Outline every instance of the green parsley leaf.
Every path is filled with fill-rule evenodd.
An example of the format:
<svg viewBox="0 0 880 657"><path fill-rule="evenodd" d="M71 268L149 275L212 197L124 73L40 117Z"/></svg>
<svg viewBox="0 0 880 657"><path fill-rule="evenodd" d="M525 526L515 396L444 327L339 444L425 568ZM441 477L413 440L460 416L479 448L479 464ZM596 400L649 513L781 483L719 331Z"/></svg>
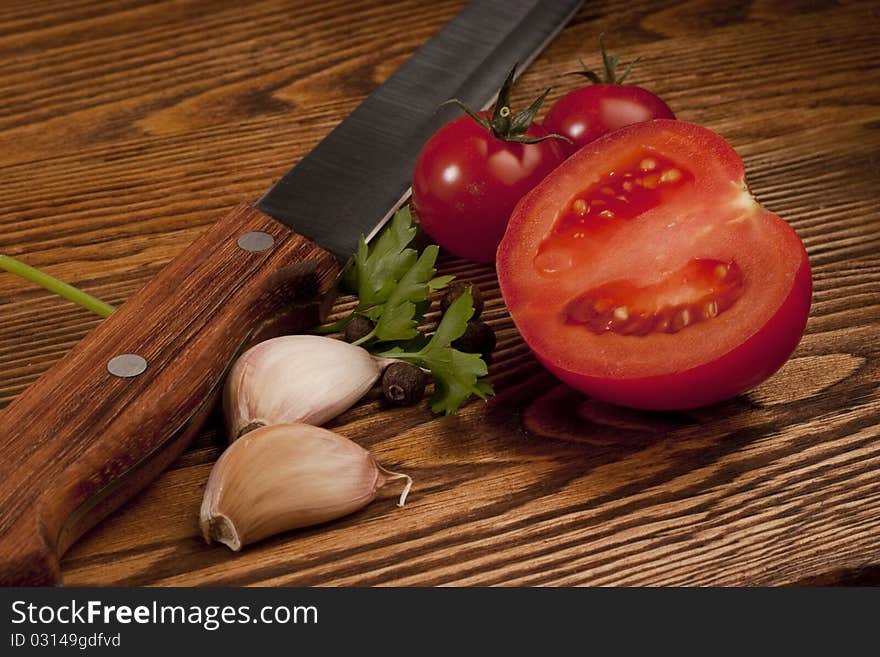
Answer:
<svg viewBox="0 0 880 657"><path fill-rule="evenodd" d="M359 299L358 309L363 311L385 303L392 293L399 279L410 269L417 258L417 250L407 247L416 235L417 229L413 226L411 214L407 206L396 212L390 225L383 231L372 247L368 247L365 237L361 236L354 260L354 288Z"/></svg>
<svg viewBox="0 0 880 657"><path fill-rule="evenodd" d="M425 300L431 289L429 283L436 271L434 267L440 248L434 244L426 248L410 268L397 283L386 303L382 313L378 319L374 333L376 338L381 341L408 340L417 336L416 303Z"/></svg>
<svg viewBox="0 0 880 657"><path fill-rule="evenodd" d="M488 374L487 366L480 355L465 353L451 347L451 343L463 334L470 319L474 313L472 296L469 289L449 306L430 341L418 351L406 351L400 347L393 348L377 355L410 362L431 371L435 385L435 393L431 401L432 412L450 414L457 411L461 404L472 394L484 399L493 393L491 385L482 378Z"/></svg>
<svg viewBox="0 0 880 657"><path fill-rule="evenodd" d="M454 276L436 276L435 264L440 249L435 245L429 246L419 255L416 250L408 246L415 236L416 231L409 208L405 207L397 211L389 227L383 231L371 248L362 236L354 262L351 282L360 300L354 312L366 316L376 324L375 329L355 344L363 344L373 341L388 342L410 340L418 335L417 327L427 308L424 303L431 292L445 288Z"/></svg>

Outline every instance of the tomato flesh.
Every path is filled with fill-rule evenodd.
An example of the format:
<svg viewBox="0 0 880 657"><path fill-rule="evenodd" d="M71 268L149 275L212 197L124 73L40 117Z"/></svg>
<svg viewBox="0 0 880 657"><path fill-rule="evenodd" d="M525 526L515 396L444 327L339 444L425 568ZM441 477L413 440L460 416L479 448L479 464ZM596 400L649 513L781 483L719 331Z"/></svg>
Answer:
<svg viewBox="0 0 880 657"><path fill-rule="evenodd" d="M743 293L743 275L737 263L705 258L694 258L684 267L653 284L640 288L628 280L614 281L589 290L576 297L563 308L562 314L565 323L580 325L597 334L609 331L622 335L645 335L655 332L675 333L702 321L714 319L733 305Z"/></svg>
<svg viewBox="0 0 880 657"><path fill-rule="evenodd" d="M688 408L716 402L756 385L781 366L795 348L803 331L810 304L811 282L807 256L797 235L786 223L756 203L745 186L742 161L721 137L699 126L676 121L656 120L628 127L595 141L571 157L518 204L498 252L498 276L507 306L524 339L547 367L570 385L606 401L642 408Z"/></svg>
<svg viewBox="0 0 880 657"><path fill-rule="evenodd" d="M631 219L658 205L675 190L686 185L694 178L689 171L676 166L668 159L643 151L635 160L605 173L600 180L573 198L547 238L542 242L535 260L535 267L547 273L551 273L561 266L571 266L571 258L582 260L590 256L590 245L578 244L579 240L587 240L590 244L599 243L603 240L603 233L616 231L623 220Z"/></svg>

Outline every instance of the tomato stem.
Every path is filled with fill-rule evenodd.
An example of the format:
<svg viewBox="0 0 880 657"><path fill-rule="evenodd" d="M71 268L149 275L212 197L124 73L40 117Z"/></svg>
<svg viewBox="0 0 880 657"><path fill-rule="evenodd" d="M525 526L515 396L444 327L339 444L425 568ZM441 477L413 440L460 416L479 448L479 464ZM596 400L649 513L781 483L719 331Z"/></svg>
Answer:
<svg viewBox="0 0 880 657"><path fill-rule="evenodd" d="M622 85L631 72L634 66L642 57L638 57L629 63L619 77L617 74L617 69L620 59L617 55L608 54L604 45L604 33L599 35L599 43L603 66L603 74L601 76L594 71L588 68L582 59L579 60L583 70L571 73L585 77L595 84Z"/></svg>
<svg viewBox="0 0 880 657"><path fill-rule="evenodd" d="M458 99L453 98L442 104L454 103L461 107L466 114L488 131L495 137L504 141L531 144L537 143L549 139L559 139L571 144L571 140L567 137L556 133L544 135L540 137L528 137L527 133L533 122L538 111L551 90L549 87L527 108L514 115L510 107L510 93L515 80L518 63L513 65L500 89L491 116L487 117L483 114L475 112Z"/></svg>

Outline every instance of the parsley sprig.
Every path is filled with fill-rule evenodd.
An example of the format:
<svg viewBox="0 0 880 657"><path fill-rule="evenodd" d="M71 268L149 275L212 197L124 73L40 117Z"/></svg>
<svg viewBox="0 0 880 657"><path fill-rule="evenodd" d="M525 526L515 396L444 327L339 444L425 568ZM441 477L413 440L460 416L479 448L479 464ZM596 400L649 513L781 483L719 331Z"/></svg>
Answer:
<svg viewBox="0 0 880 657"><path fill-rule="evenodd" d="M479 354L465 353L451 347L451 343L464 333L467 323L474 313L473 302L470 289L456 299L445 312L435 332L426 345L417 351L407 351L405 347L396 346L376 355L406 361L430 370L435 380L435 392L431 400L431 409L436 413L453 414L461 405L472 394L484 399L494 393L491 386L484 378L487 374L487 366Z"/></svg>
<svg viewBox="0 0 880 657"><path fill-rule="evenodd" d="M436 262L440 248L435 245L426 246L420 254L411 244L417 233L409 208L405 207L396 213L390 224L370 247L362 236L353 263L346 275L346 285L357 294L359 301L351 316L362 315L374 322L374 329L355 342L379 356L406 361L429 370L434 378L435 392L431 402L432 411L452 415L471 394L484 399L493 393L491 386L485 379L488 367L480 355L465 353L452 347L451 343L464 334L468 322L474 314L473 300L469 291L457 298L445 312L433 335L425 336L417 329L430 305L429 294L445 288L455 276L436 276Z"/></svg>
<svg viewBox="0 0 880 657"><path fill-rule="evenodd" d="M380 236L372 248L368 247L365 238L361 237L349 283L356 291L360 302L353 313L366 316L376 324L374 330L355 343L362 345L373 340L384 342L411 340L419 335L417 327L427 307L426 301L431 292L444 288L453 280L454 276L436 276L435 264L440 249L435 245L427 246L420 255L409 245L417 233L409 208L405 207L396 213L390 225Z"/></svg>

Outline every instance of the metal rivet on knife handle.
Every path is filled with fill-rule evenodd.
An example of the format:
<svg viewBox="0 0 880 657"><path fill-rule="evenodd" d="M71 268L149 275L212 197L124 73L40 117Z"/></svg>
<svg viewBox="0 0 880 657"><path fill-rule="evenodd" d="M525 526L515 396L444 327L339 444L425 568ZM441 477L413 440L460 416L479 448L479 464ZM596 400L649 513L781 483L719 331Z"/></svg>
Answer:
<svg viewBox="0 0 880 657"><path fill-rule="evenodd" d="M267 250L274 245L274 240L273 236L267 233L258 231L252 231L244 234L240 236L237 242L238 246L245 251L254 252L259 252Z"/></svg>
<svg viewBox="0 0 880 657"><path fill-rule="evenodd" d="M147 360L136 354L123 354L115 357L110 360L107 365L108 372L114 376L122 378L130 378L138 376L147 370Z"/></svg>

